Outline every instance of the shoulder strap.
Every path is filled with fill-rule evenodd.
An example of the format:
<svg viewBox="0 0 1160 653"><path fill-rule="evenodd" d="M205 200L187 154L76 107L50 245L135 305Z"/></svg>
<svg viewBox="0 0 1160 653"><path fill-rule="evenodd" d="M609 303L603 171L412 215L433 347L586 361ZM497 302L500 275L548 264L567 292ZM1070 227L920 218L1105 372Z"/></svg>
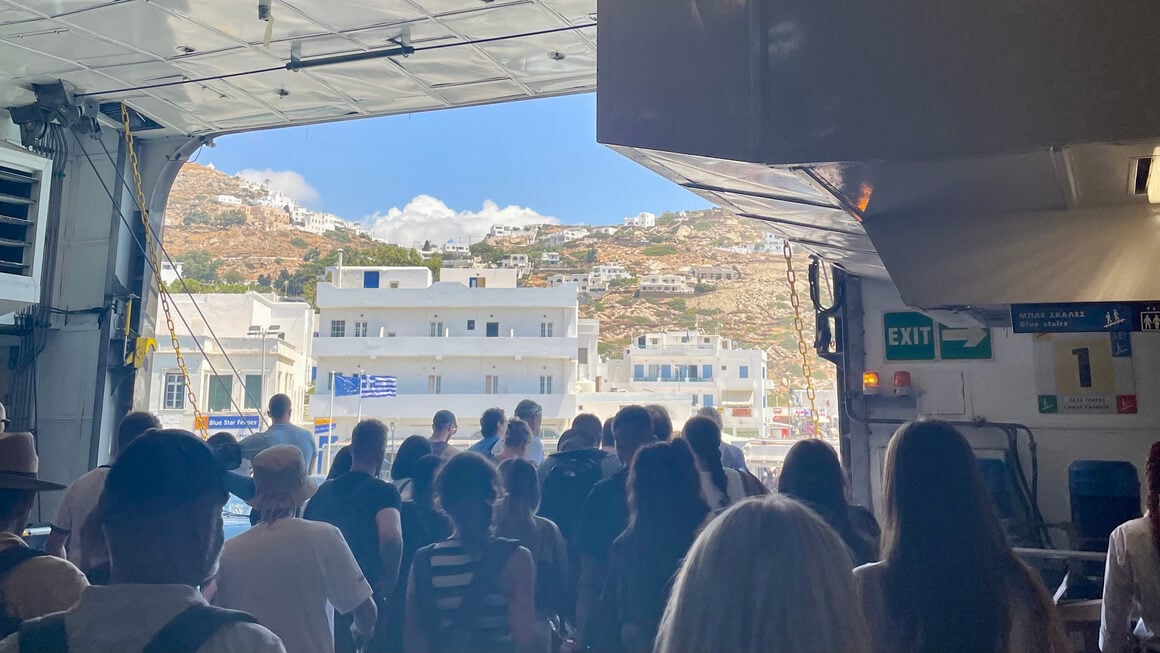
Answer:
<svg viewBox="0 0 1160 653"><path fill-rule="evenodd" d="M180 613L166 624L143 649L141 653L195 653L215 634L224 627L236 623L258 623L254 617L246 613L207 605L194 605Z"/></svg>
<svg viewBox="0 0 1160 653"><path fill-rule="evenodd" d="M450 629L470 630L473 623L483 606L485 596L495 580L499 578L504 564L520 545L518 541L501 538L497 538L492 541L484 555L477 565L476 571L470 583L464 592L458 609L451 619Z"/></svg>
<svg viewBox="0 0 1160 653"><path fill-rule="evenodd" d="M20 625L18 638L19 648L19 653L68 653L67 631L65 624L65 613L61 612L26 621Z"/></svg>
<svg viewBox="0 0 1160 653"><path fill-rule="evenodd" d="M45 552L33 549L23 544L10 547L0 553L0 578L13 571L26 561L34 558L49 555Z"/></svg>

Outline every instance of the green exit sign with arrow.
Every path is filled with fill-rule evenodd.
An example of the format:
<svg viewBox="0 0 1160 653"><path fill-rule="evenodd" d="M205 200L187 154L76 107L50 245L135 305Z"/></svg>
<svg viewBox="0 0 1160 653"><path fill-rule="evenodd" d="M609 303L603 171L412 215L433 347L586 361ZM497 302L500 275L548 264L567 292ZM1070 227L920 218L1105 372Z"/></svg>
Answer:
<svg viewBox="0 0 1160 653"><path fill-rule="evenodd" d="M989 328L975 326L965 327L952 327L935 321L926 315L915 312L890 312L883 315L885 343L885 360L890 361L974 360L988 360L993 358L992 333Z"/></svg>

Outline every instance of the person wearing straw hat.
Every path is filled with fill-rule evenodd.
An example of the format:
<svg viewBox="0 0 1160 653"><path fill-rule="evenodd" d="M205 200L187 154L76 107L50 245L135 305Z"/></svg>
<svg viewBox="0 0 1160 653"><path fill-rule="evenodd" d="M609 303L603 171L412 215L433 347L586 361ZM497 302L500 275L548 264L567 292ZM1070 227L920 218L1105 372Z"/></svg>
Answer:
<svg viewBox="0 0 1160 653"><path fill-rule="evenodd" d="M328 601L338 613L353 614L352 634L357 644L365 643L373 636L377 610L370 587L339 529L327 523L304 520L298 517L303 504L314 495L318 487L307 475L306 463L299 448L293 445L275 445L254 456L253 468L256 491L249 504L261 512L261 521L248 531L226 543L222 553L212 598L214 605L243 611L253 615L282 639L288 653L334 653L334 644L327 607Z"/></svg>
<svg viewBox="0 0 1160 653"><path fill-rule="evenodd" d="M21 537L28 520L38 492L63 490L64 485L38 479L38 459L32 434L26 433L0 433L0 640L14 632L23 621L73 607L88 584L80 570L68 561L31 550Z"/></svg>

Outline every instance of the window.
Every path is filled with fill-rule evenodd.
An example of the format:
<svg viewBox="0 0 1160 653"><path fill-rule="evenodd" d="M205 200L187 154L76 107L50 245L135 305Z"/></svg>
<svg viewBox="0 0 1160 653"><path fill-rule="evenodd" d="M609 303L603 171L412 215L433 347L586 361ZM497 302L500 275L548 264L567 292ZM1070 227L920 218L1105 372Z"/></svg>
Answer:
<svg viewBox="0 0 1160 653"><path fill-rule="evenodd" d="M745 365L741 365L743 366L739 366L739 377L742 379L749 379L749 367Z"/></svg>
<svg viewBox="0 0 1160 653"><path fill-rule="evenodd" d="M580 348L578 351L578 364L588 364L589 354L589 350L585 348Z"/></svg>
<svg viewBox="0 0 1160 653"><path fill-rule="evenodd" d="M646 337L644 336L640 336L637 340L637 344L639 348L645 348L646 346Z"/></svg>
<svg viewBox="0 0 1160 653"><path fill-rule="evenodd" d="M367 337L368 327L368 323L365 321L357 321L353 323L354 329L354 337Z"/></svg>
<svg viewBox="0 0 1160 653"><path fill-rule="evenodd" d="M364 271L363 276L363 288L379 288L380 279L380 275L379 271Z"/></svg>
<svg viewBox="0 0 1160 653"><path fill-rule="evenodd" d="M387 337L393 338L397 336L397 332L393 331L389 331L388 333L387 331Z"/></svg>
<svg viewBox="0 0 1160 653"><path fill-rule="evenodd" d="M667 380L672 378L672 366L667 364L661 366L661 373L660 375L661 379Z"/></svg>
<svg viewBox="0 0 1160 653"><path fill-rule="evenodd" d="M262 376L255 374L245 376L245 394L243 406L244 409L255 409L260 408L262 401Z"/></svg>
<svg viewBox="0 0 1160 653"><path fill-rule="evenodd" d="M428 375L428 394L442 394L442 375Z"/></svg>
<svg viewBox="0 0 1160 653"><path fill-rule="evenodd" d="M640 364L635 364L633 370L633 376L634 380L642 380L645 378L644 373L644 365Z"/></svg>
<svg viewBox="0 0 1160 653"><path fill-rule="evenodd" d="M498 385L498 375L485 375L485 394L499 394Z"/></svg>
<svg viewBox="0 0 1160 653"><path fill-rule="evenodd" d="M553 332L554 324L550 322L542 322L540 325L540 337L553 337Z"/></svg>
<svg viewBox="0 0 1160 653"><path fill-rule="evenodd" d="M482 277L473 277L469 279L469 288L486 288L486 278Z"/></svg>
<svg viewBox="0 0 1160 653"><path fill-rule="evenodd" d="M393 280L389 281L389 288L394 289L398 289L399 287L399 281L397 280Z"/></svg>
<svg viewBox="0 0 1160 653"><path fill-rule="evenodd" d="M713 365L709 364L703 364L702 367L702 378L707 380L713 378Z"/></svg>
<svg viewBox="0 0 1160 653"><path fill-rule="evenodd" d="M697 407L699 398L698 395L694 394L691 397L692 405Z"/></svg>
<svg viewBox="0 0 1160 653"><path fill-rule="evenodd" d="M466 327L468 331L474 331L476 322L475 320L467 320L467 327Z"/></svg>
<svg viewBox="0 0 1160 653"><path fill-rule="evenodd" d="M499 337L499 322L487 322L485 326L486 328L486 337Z"/></svg>
<svg viewBox="0 0 1160 653"><path fill-rule="evenodd" d="M331 320L330 325L330 337L337 338L345 337L346 329L346 324L345 320Z"/></svg>
<svg viewBox="0 0 1160 653"><path fill-rule="evenodd" d="M703 406L708 407L714 407L714 400L713 395L709 394L705 394L702 398L702 402Z"/></svg>
<svg viewBox="0 0 1160 653"><path fill-rule="evenodd" d="M430 337L442 337L444 333L444 327L443 322L430 322Z"/></svg>
<svg viewBox="0 0 1160 653"><path fill-rule="evenodd" d="M660 374L660 365L648 365L648 371L647 378L651 380L659 378Z"/></svg>
<svg viewBox="0 0 1160 653"><path fill-rule="evenodd" d="M552 394L552 383L553 377L550 375L542 375L539 377L540 387L540 394Z"/></svg>
<svg viewBox="0 0 1160 653"><path fill-rule="evenodd" d="M209 387L208 410L213 411L221 411L230 409L231 405L232 389L232 385L233 377L226 375L213 375L209 377Z"/></svg>
<svg viewBox="0 0 1160 653"><path fill-rule="evenodd" d="M185 392L183 376L180 372L174 373L170 372L165 374L164 409L182 410L185 406Z"/></svg>

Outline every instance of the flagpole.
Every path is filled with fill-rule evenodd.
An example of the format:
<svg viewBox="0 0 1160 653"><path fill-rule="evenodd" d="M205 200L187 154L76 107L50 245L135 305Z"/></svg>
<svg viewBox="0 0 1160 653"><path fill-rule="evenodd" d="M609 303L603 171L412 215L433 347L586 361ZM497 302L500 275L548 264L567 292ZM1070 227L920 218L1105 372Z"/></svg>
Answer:
<svg viewBox="0 0 1160 653"><path fill-rule="evenodd" d="M330 372L330 409L328 429L328 434L333 436L335 428L334 425L334 414L335 394L336 390L335 385L335 373L332 369Z"/></svg>
<svg viewBox="0 0 1160 653"><path fill-rule="evenodd" d="M357 415L357 422L362 422L362 408L363 392L364 376L360 371L359 378L359 397Z"/></svg>

